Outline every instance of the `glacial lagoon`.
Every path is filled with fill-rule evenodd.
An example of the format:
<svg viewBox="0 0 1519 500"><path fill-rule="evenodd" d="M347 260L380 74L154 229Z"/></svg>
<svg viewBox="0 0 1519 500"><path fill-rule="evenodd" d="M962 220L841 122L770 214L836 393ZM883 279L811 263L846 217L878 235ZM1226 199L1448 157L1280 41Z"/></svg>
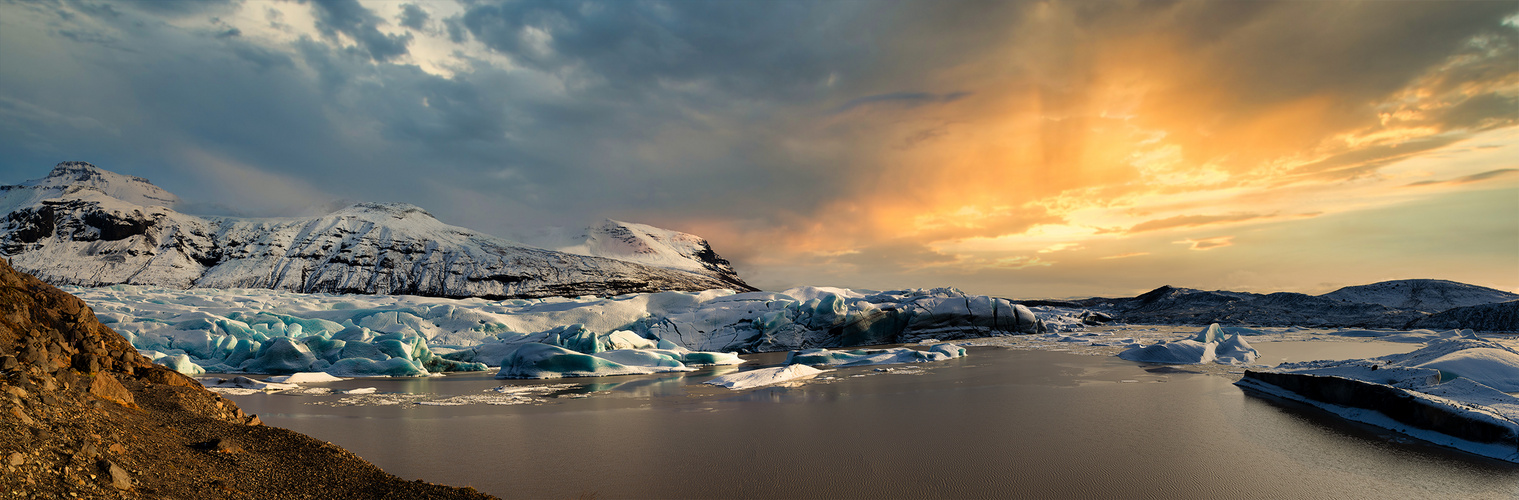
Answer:
<svg viewBox="0 0 1519 500"><path fill-rule="evenodd" d="M1248 396L1234 385L1230 368L1144 365L1114 357L975 346L968 357L933 363L838 369L799 384L736 392L700 383L739 368L721 367L675 374L545 380L496 380L489 371L427 378L359 379L309 385L327 395L256 394L230 397L266 422L336 443L402 477L472 487L506 498L956 498L1513 498L1519 495L1519 467L1409 440L1379 429L1349 423L1294 404ZM1367 357L1412 350L1416 345L1379 342L1290 341L1257 343L1263 363L1331 357ZM783 364L785 353L746 355L748 369Z"/></svg>

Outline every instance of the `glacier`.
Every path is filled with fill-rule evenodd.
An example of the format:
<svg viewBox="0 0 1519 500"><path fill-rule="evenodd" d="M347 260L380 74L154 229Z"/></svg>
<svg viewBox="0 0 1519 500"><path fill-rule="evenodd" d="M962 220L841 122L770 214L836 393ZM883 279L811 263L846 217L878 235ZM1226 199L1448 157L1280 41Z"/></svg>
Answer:
<svg viewBox="0 0 1519 500"><path fill-rule="evenodd" d="M1003 299L968 294L949 288L873 292L838 288L801 287L779 292L735 292L728 290L647 293L600 297L517 299L496 301L399 295L304 294L264 289L178 289L131 285L64 288L90 304L96 316L148 356L188 373L198 372L285 374L320 370L338 376L422 376L453 371L479 371L502 366L524 344L555 346L587 356L628 349L660 352L687 366L735 364L738 352L772 352L1040 333L1043 323L1031 310ZM628 366L620 353L597 359ZM540 376L549 372L514 374L509 369L503 376Z"/></svg>

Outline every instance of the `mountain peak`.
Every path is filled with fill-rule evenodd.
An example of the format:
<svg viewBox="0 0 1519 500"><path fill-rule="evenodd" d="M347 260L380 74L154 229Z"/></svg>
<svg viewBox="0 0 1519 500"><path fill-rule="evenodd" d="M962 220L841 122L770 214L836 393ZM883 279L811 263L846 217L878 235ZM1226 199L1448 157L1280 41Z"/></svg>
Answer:
<svg viewBox="0 0 1519 500"><path fill-rule="evenodd" d="M397 219L436 219L431 213L418 206L406 203L386 202L359 202L348 206L333 213L333 215L375 215L388 216Z"/></svg>
<svg viewBox="0 0 1519 500"><path fill-rule="evenodd" d="M138 205L172 207L180 201L178 197L140 177L120 174L103 169L87 162L79 161L65 161L57 164L46 177L27 181L17 185L0 187L0 196L4 196L4 203L0 203L7 210L42 199L57 198L81 198L92 192L100 193L119 200Z"/></svg>

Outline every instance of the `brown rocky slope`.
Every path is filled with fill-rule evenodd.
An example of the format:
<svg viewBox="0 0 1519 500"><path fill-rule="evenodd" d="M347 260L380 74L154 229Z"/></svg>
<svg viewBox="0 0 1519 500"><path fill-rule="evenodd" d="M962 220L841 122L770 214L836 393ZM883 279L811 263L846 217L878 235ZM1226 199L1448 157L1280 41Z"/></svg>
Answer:
<svg viewBox="0 0 1519 500"><path fill-rule="evenodd" d="M184 376L148 362L119 334L98 322L91 310L79 299L0 262L0 498L82 498L259 499L312 498L416 499L491 498L472 489L405 481L336 446L286 429L266 427L232 403Z"/></svg>

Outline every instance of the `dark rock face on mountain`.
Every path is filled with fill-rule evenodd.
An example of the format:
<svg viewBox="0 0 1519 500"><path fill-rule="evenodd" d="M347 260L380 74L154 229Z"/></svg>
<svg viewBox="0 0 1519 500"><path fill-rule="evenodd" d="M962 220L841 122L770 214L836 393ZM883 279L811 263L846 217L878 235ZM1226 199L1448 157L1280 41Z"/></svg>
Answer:
<svg viewBox="0 0 1519 500"><path fill-rule="evenodd" d="M1345 302L1380 304L1391 308L1413 310L1434 313L1454 308L1519 300L1519 295L1494 289L1445 280L1421 279L1388 281L1365 285L1347 287L1319 296L1325 298Z"/></svg>
<svg viewBox="0 0 1519 500"><path fill-rule="evenodd" d="M698 265L662 267L613 258L566 253L531 247L440 222L421 208L403 204L360 203L321 217L262 219L190 216L168 208L176 198L144 180L107 172L83 162L62 163L46 178L0 189L0 253L11 258L11 265L50 283L90 286L136 284L183 288L266 288L292 291L373 294L406 294L447 297L526 298L728 288L753 290L727 268ZM706 262L724 262L706 246Z"/></svg>
<svg viewBox="0 0 1519 500"><path fill-rule="evenodd" d="M146 360L121 336L98 322L90 308L78 299L0 262L0 492L8 498L490 498L472 490L402 480L335 446L288 430L262 426L257 417L244 414L234 403L204 389L197 382Z"/></svg>
<svg viewBox="0 0 1519 500"><path fill-rule="evenodd" d="M1453 308L1409 323L1408 328L1439 329L1451 329L1460 328L1491 332L1519 332L1519 300L1499 303Z"/></svg>

